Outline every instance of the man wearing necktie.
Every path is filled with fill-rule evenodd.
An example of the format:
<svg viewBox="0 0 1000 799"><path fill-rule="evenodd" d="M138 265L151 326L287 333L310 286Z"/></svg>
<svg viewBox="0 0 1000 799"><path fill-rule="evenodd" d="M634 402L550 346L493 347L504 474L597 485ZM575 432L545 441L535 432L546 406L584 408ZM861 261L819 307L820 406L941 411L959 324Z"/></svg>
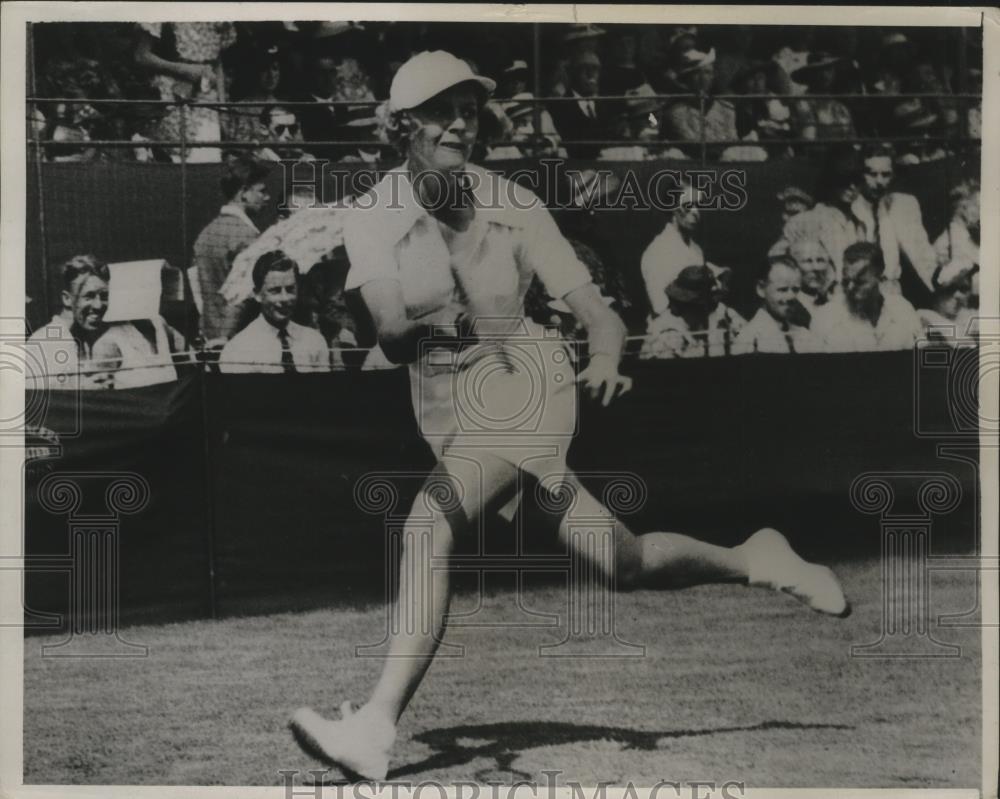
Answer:
<svg viewBox="0 0 1000 799"><path fill-rule="evenodd" d="M801 272L793 259L787 256L777 256L770 259L757 285L757 293L762 305L757 312L743 328L734 343L732 350L734 354L760 353L789 354L819 351L820 344L807 327L801 326L795 312L801 312L798 297L802 280Z"/></svg>
<svg viewBox="0 0 1000 799"><path fill-rule="evenodd" d="M903 294L915 304L923 306L933 288L932 278L936 265L936 257L922 220L921 210L917 199L912 195L890 190L894 177L893 151L890 145L874 145L864 152L862 178L859 187L860 191L851 207L853 214L863 225L863 232L859 239L877 245L882 251L885 267L882 292L889 294ZM908 263L912 271L903 268Z"/></svg>
<svg viewBox="0 0 1000 799"><path fill-rule="evenodd" d="M600 94L601 60L593 51L582 51L573 56L570 66L570 96L576 99L554 102L549 109L557 131L564 141L565 147L570 156L576 158L596 158L602 145L573 144L573 140L604 140L610 138L609 125L603 105L592 98Z"/></svg>
<svg viewBox="0 0 1000 799"><path fill-rule="evenodd" d="M220 370L227 373L253 372L293 374L301 372L330 370L330 352L326 341L317 330L295 323L291 318L296 311L298 298L298 271L296 263L279 251L270 251L261 256L254 265L252 276L255 296L260 308L260 315L225 345L220 358Z"/></svg>

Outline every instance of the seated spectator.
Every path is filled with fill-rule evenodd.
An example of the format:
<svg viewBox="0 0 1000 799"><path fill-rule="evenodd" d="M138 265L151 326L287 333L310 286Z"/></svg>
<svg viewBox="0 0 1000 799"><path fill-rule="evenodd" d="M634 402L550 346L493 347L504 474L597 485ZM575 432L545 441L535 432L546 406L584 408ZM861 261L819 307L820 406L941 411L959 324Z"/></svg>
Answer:
<svg viewBox="0 0 1000 799"><path fill-rule="evenodd" d="M959 120L959 109L955 99L948 96L951 92L934 64L928 59L919 59L904 76L903 86L906 93L913 94L936 95L922 99L922 103L926 108L927 112L934 115L939 120L943 136L958 136Z"/></svg>
<svg viewBox="0 0 1000 799"><path fill-rule="evenodd" d="M41 125L41 139L54 143L45 149L48 160L59 162L91 162L99 159L97 148L84 146L87 142L110 135L102 115L91 101L106 97L111 93L101 77L98 64L88 59L78 58L56 58L47 63L39 81L39 95L62 99L58 102L46 102L35 108L41 116L36 123ZM67 102L65 98L79 98L80 102Z"/></svg>
<svg viewBox="0 0 1000 799"><path fill-rule="evenodd" d="M856 135L851 112L843 102L834 98L824 97L802 98L796 101L793 108L793 121L796 134L798 138L822 140L852 138ZM796 70L791 76L795 80L808 86L808 95L820 95L832 93L837 79L837 70L844 60L826 52L810 52L806 65Z"/></svg>
<svg viewBox="0 0 1000 799"><path fill-rule="evenodd" d="M882 37L879 43L878 57L880 69L890 73L895 76L895 80L901 82L904 76L908 75L912 70L915 57L915 52L913 44L904 32L898 31L887 31Z"/></svg>
<svg viewBox="0 0 1000 799"><path fill-rule="evenodd" d="M732 348L733 354L764 353L775 354L815 352L820 349L819 343L807 327L800 324L796 316L797 301L802 283L802 275L794 260L780 256L769 260L762 277L757 283L756 292L761 301L760 307L738 334Z"/></svg>
<svg viewBox="0 0 1000 799"><path fill-rule="evenodd" d="M259 121L261 127L260 134L261 138L270 142L279 142L279 144L270 144L255 151L254 156L259 161L310 161L315 160L314 156L299 146L304 140L295 113L286 108L276 106L263 109Z"/></svg>
<svg viewBox="0 0 1000 799"><path fill-rule="evenodd" d="M880 98L865 105L866 119L860 121L866 122L868 128L866 132L874 135L888 137L896 135L897 124L894 113L897 102L896 96L902 92L902 81L896 73L886 66L879 66L872 76L869 88L869 94Z"/></svg>
<svg viewBox="0 0 1000 799"><path fill-rule="evenodd" d="M45 376L29 374L30 388L77 389L104 389L113 387L114 379L110 369L95 356L93 348L107 328L104 319L108 304L108 288L110 276L107 264L92 255L76 255L61 266L61 309L48 324L34 332L27 340L41 350L40 367L44 368Z"/></svg>
<svg viewBox="0 0 1000 799"><path fill-rule="evenodd" d="M821 201L812 209L795 215L785 223L783 238L793 246L800 241L819 241L833 260L836 279L840 280L844 252L848 246L863 239L862 224L855 218L853 205L858 196L858 185L860 181L860 168L853 149L840 150L830 150L819 181L819 196Z"/></svg>
<svg viewBox="0 0 1000 799"><path fill-rule="evenodd" d="M384 112L384 108L365 106L354 106L347 109L347 121L340 127L338 136L346 141L369 142L365 144L345 145L345 154L339 159L339 163L351 163L378 164L382 158L382 149L379 145L386 142L383 132L384 123L379 114Z"/></svg>
<svg viewBox="0 0 1000 799"><path fill-rule="evenodd" d="M780 39L770 58L780 67L783 79L787 86L782 86L779 93L800 95L806 93L808 86L804 83L798 81L794 74L797 70L807 65L813 49L815 34L815 28L811 26L788 26L781 33Z"/></svg>
<svg viewBox="0 0 1000 799"><path fill-rule="evenodd" d="M535 112L534 94L528 92L522 92L513 96L510 102L502 104L503 110L513 127L510 145L516 148L521 157L566 157L566 151L561 145L561 141L553 120L548 110L543 107L539 109L540 135L536 135L534 126Z"/></svg>
<svg viewBox="0 0 1000 799"><path fill-rule="evenodd" d="M662 102L655 98L655 92L648 83L625 91L628 97L613 129L612 137L623 141L646 142L654 142L660 139L659 131L658 115L662 107ZM601 149L598 159L608 161L636 161L651 160L662 156L657 149L647 144L635 143L609 146Z"/></svg>
<svg viewBox="0 0 1000 799"><path fill-rule="evenodd" d="M951 216L948 226L934 242L934 248L939 268L953 262L979 266L980 262L980 188L977 180L959 182L949 193Z"/></svg>
<svg viewBox="0 0 1000 799"><path fill-rule="evenodd" d="M270 201L265 181L268 174L267 166L242 156L231 159L220 181L225 202L220 209L219 215L204 228L196 239L193 250L193 262L202 300L201 331L208 347L218 346L231 337L246 319L247 309L244 304L229 304L220 292L238 253L256 239L261 233L250 216L260 214Z"/></svg>
<svg viewBox="0 0 1000 799"><path fill-rule="evenodd" d="M575 99L552 102L550 111L553 121L567 152L573 158L595 158L602 145L574 144L574 141L596 141L608 139L612 121L611 113L606 103L590 99L599 94L601 75L601 61L595 52L584 50L575 54L570 63L570 83L568 96Z"/></svg>
<svg viewBox="0 0 1000 799"><path fill-rule="evenodd" d="M789 150L787 145L782 145L781 141L790 137L792 132L790 108L775 96L770 97L769 76L776 65L772 62L750 62L731 79L734 93L757 96L736 102L736 130L739 138L765 142L773 142L777 144L767 149L772 156L787 155Z"/></svg>
<svg viewBox="0 0 1000 799"><path fill-rule="evenodd" d="M840 291L836 281L833 262L820 241L801 240L790 247L789 254L800 270L802 277L801 289L797 300L811 317L817 309L830 301Z"/></svg>
<svg viewBox="0 0 1000 799"><path fill-rule="evenodd" d="M917 279L908 281L907 295L918 305L924 305L927 291L932 290L932 277L938 262L923 224L920 206L914 195L891 191L894 176L893 151L889 145L869 145L862 154L863 168L860 190L851 207L854 216L860 223L861 240L878 244L882 249L885 267L884 290L888 292L901 293L904 276L903 262L909 263Z"/></svg>
<svg viewBox="0 0 1000 799"><path fill-rule="evenodd" d="M978 271L978 267L970 267L965 264L954 263L940 270L937 274L930 308L917 311L928 340L947 343L954 346L970 343L977 331L975 327L976 315L973 305L973 277Z"/></svg>
<svg viewBox="0 0 1000 799"><path fill-rule="evenodd" d="M150 319L118 322L110 325L93 346L94 358L109 368L114 377L113 384L114 389L133 388L175 381L177 377L172 355L184 352L187 348L184 338L161 317Z"/></svg>
<svg viewBox="0 0 1000 799"><path fill-rule="evenodd" d="M326 341L318 331L296 323L291 320L297 309L298 293L298 270L296 264L278 250L263 254L253 268L254 296L260 308L260 315L223 347L219 362L220 370L225 373L287 373L325 371L330 369L330 356Z"/></svg>
<svg viewBox="0 0 1000 799"><path fill-rule="evenodd" d="M609 62L605 72L602 93L609 95L625 95L628 90L646 83L647 79L637 60L639 42L637 28L626 24L613 26L610 32L608 45L609 53Z"/></svg>
<svg viewBox="0 0 1000 799"><path fill-rule="evenodd" d="M713 91L717 94L727 94L735 91L735 78L754 63L748 54L754 43L753 27L746 25L724 25L711 28L712 44L717 50Z"/></svg>
<svg viewBox="0 0 1000 799"><path fill-rule="evenodd" d="M226 101L225 82L221 59L222 51L236 43L236 31L232 22L185 22L181 23L142 23L138 24L139 38L134 61L151 73L153 86L159 89L162 100ZM218 141L222 138L219 110L207 107L187 107L182 113L181 106L170 106L161 120L158 139L180 141L182 123L184 127L183 137L187 142ZM221 151L216 147L197 147L186 150L187 162L221 162ZM180 149L172 149L171 155L175 162L181 159Z"/></svg>
<svg viewBox="0 0 1000 799"><path fill-rule="evenodd" d="M506 65L501 72L497 82L497 89L494 96L502 100L512 99L516 100L517 96L528 91L529 68L527 62L521 59L515 59Z"/></svg>
<svg viewBox="0 0 1000 799"><path fill-rule="evenodd" d="M729 354L733 341L746 322L736 312L719 301L716 280L708 266L689 266L684 268L666 288L667 307L664 311L650 320L640 354L641 358L705 357Z"/></svg>
<svg viewBox="0 0 1000 799"><path fill-rule="evenodd" d="M716 99L709 94L713 86L715 53L713 49L707 53L692 49L675 55L673 72L682 91L690 93L692 97L673 101L666 109L663 120L664 138L699 145L685 148L689 155L698 157L701 143L730 142L737 140L736 117L734 106L730 102ZM707 150L709 158L720 158L720 147L712 147Z"/></svg>
<svg viewBox="0 0 1000 799"><path fill-rule="evenodd" d="M701 212L697 206L697 196L690 184L685 187L683 195L679 198L677 210L673 212L665 227L652 241L643 253L641 261L641 271L653 314L657 315L666 310L668 302L665 290L677 277L684 268L693 264L706 264L703 251L698 241L698 235L701 219ZM710 273L718 283L729 270L707 263Z"/></svg>
<svg viewBox="0 0 1000 799"><path fill-rule="evenodd" d="M307 48L304 89L293 98L315 104L298 107L297 113L305 142L342 140L345 124L350 121L350 106L343 103L351 102L375 104L375 97L371 89L371 80L361 65L360 58L366 46L362 29L352 23L333 22L322 24ZM335 161L344 155L343 149L332 145L313 145L308 148L317 158Z"/></svg>
<svg viewBox="0 0 1000 799"><path fill-rule="evenodd" d="M941 131L939 116L928 108L920 98L908 98L895 104L893 108L893 136L907 137L907 141L901 142L895 162L901 165L911 165L936 160L947 157L948 153L940 142L926 140L932 136L939 135Z"/></svg>
<svg viewBox="0 0 1000 799"><path fill-rule="evenodd" d="M848 247L845 253L841 283L843 292L814 313L811 329L823 343L824 350L830 352L849 352L903 350L911 348L923 337L923 328L919 317L911 304L897 293L884 293L882 288L885 266L881 249L869 242L859 242Z"/></svg>
<svg viewBox="0 0 1000 799"><path fill-rule="evenodd" d="M234 82L233 97L241 101L260 101L264 103L273 103L279 100L277 93L282 77L282 55L277 45L272 45L262 50L246 53L243 60L244 68L238 72ZM234 106L228 112L226 121L227 137L237 141L255 141L264 138L262 129L267 127L266 115L269 105L253 106Z"/></svg>

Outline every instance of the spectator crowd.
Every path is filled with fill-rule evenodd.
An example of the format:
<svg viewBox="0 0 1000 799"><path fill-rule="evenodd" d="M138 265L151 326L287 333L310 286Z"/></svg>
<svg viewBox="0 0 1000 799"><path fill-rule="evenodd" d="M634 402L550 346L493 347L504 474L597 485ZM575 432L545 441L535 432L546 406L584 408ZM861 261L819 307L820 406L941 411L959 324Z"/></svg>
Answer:
<svg viewBox="0 0 1000 799"><path fill-rule="evenodd" d="M975 342L979 267L979 185L971 179L956 184L950 194L951 217L945 230L931 242L915 196L895 189L892 151L887 145L873 145L858 154L853 148L830 151L817 203L802 188L787 186L773 199L782 205L783 232L770 248L754 284L756 304L746 317L730 305L732 268L707 261L702 245L702 193L687 183L675 211L665 214L663 226L644 249L639 267L646 297L629 297L622 281L577 231L568 231L573 247L609 306L627 318L629 309L648 307L643 326L630 340L631 352L641 358L684 358L735 355L906 350L928 340L961 347ZM223 372L308 372L392 366L376 344L372 322L359 298L344 290L348 264L343 245L343 219L351 210L351 198L334 205L310 207L291 198L289 216L262 232L255 221L273 200L267 190L267 164L245 157L232 157L223 173L220 211L195 240L188 277L200 321L192 343L160 318L105 323L112 282L107 264L92 255L77 255L62 266L61 310L31 338L42 347L71 343L68 356L46 358L61 374L80 372L85 387L128 387L174 379L174 362L191 359L190 347ZM526 313L540 323L557 326L570 341L582 333L564 301L548 295L536 277L525 300Z"/></svg>
<svg viewBox="0 0 1000 799"><path fill-rule="evenodd" d="M858 137L901 139L896 156L904 164L946 157L957 141L981 135L982 38L979 30L769 26L542 25L544 64L531 63L532 43L523 26L462 23L236 22L186 22L182 23L54 23L34 25L33 94L40 99L28 109L31 138L46 144L41 153L51 160L221 161L220 146L193 146L200 142L228 142L267 160L310 159L373 163L391 156L381 104L396 69L415 52L441 48L456 53L499 84L493 99L484 109L477 161L558 155L603 160L689 159L756 161L817 152L815 143ZM95 141L115 141L134 146L94 146Z"/></svg>
<svg viewBox="0 0 1000 799"><path fill-rule="evenodd" d="M30 338L43 348L63 345L59 375L79 373L85 388L129 387L174 379L178 364L197 359L225 372L304 372L389 367L362 302L343 288L348 268L341 227L352 199L319 208L284 198L285 218L268 228L261 223L280 202L268 193L268 162L312 160L389 165L391 154L382 104L396 69L416 51L448 47L498 82L484 113L474 162L557 156L591 160L704 159L715 162L807 157L821 166L816 198L801 186L787 185L772 199L783 220L780 236L759 259L752 306L733 301L733 265L711 263L705 256L703 194L688 184L634 265L606 264L592 228L563 229L609 305L630 321L630 354L643 358L904 350L930 338L949 344L969 341L978 307L979 186L963 179L950 190L950 220L940 235L929 236L918 199L895 185L897 167L942 158L965 136L978 137L979 99L982 55L975 31L957 38L954 30L711 26L542 26L552 54L542 66L530 63L531 44L515 26L326 23L195 23L36 25L34 63L38 101L28 120L51 160L223 161L219 211L195 239L185 273L199 322L183 336L162 318L105 322L113 281L107 264L95 255L76 255L62 266L59 312ZM581 333L568 307L535 280L526 297L526 313L574 340ZM622 270L634 266L645 296L628 292ZM128 146L108 149L93 143L113 139ZM854 145L839 141L860 137L879 141ZM538 84L547 98L540 105L532 90Z"/></svg>

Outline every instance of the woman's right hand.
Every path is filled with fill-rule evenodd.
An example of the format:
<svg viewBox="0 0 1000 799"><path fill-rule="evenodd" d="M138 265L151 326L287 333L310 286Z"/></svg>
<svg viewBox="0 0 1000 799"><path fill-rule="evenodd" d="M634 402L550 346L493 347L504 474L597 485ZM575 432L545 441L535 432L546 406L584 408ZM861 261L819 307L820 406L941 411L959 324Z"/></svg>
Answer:
<svg viewBox="0 0 1000 799"><path fill-rule="evenodd" d="M216 80L216 74L215 67L210 64L193 64L188 66L190 67L189 74L190 81L195 85L198 91L203 93L209 91L215 88Z"/></svg>

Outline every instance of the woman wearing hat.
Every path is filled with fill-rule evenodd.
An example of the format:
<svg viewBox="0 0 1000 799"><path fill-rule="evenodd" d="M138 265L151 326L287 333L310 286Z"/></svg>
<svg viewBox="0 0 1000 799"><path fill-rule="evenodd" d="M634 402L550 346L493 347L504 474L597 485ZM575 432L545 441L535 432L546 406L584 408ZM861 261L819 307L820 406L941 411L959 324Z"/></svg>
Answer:
<svg viewBox="0 0 1000 799"><path fill-rule="evenodd" d="M393 618L417 622L392 628L382 674L368 702L356 712L345 702L341 721L328 721L309 709L297 711L290 726L304 748L352 774L371 779L385 779L398 720L417 689L441 641L450 595L448 570L432 569L431 558L451 554L455 537L476 530L481 514L515 499L521 471L537 476L542 495L572 497L574 512L608 519L615 536L607 554L593 557L593 568L615 586L663 587L722 581L756 582L791 591L818 610L838 614L847 608L839 585L829 570L800 561L779 533L763 531L735 549L712 546L678 534L656 533L636 537L588 492L566 465L565 456L576 424L575 383L606 405L631 385L618 371L625 327L602 300L587 271L534 194L467 162L478 133L478 115L494 84L445 51L419 53L402 66L392 82L389 100L395 134L407 160L358 202L345 226L345 242L351 266L345 289L358 289L372 316L384 351L391 360L409 364L414 408L423 436L439 460L413 505L412 522L404 527L400 583ZM575 376L564 344L524 318L524 295L536 274L552 297L563 300L587 331L591 361ZM563 523L560 535L573 545L573 537Z"/></svg>
<svg viewBox="0 0 1000 799"><path fill-rule="evenodd" d="M797 99L792 113L798 138L822 140L854 138L855 132L851 111L840 101L829 96ZM807 64L791 73L792 79L808 86L807 95L821 95L833 93L839 69L844 59L822 51L809 53Z"/></svg>
<svg viewBox="0 0 1000 799"><path fill-rule="evenodd" d="M666 288L667 310L650 319L640 358L707 357L729 354L732 343L746 322L740 315L719 300L718 283L709 266L693 265L684 268Z"/></svg>

